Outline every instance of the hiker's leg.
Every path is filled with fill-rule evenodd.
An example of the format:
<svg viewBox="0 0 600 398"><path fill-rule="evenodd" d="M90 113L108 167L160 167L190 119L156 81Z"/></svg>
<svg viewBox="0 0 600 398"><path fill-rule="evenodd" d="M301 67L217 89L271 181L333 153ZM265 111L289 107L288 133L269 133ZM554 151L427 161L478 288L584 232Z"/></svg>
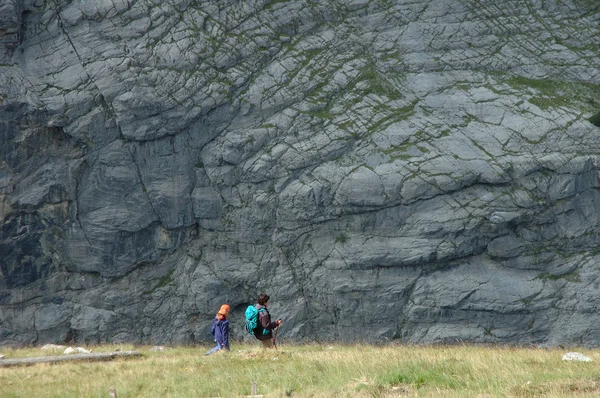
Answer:
<svg viewBox="0 0 600 398"><path fill-rule="evenodd" d="M218 343L217 342L217 346L208 351L205 355L209 355L220 350L221 349L221 345Z"/></svg>
<svg viewBox="0 0 600 398"><path fill-rule="evenodd" d="M263 348L269 349L267 348L273 348L273 343L271 339L266 339L268 340L262 340Z"/></svg>

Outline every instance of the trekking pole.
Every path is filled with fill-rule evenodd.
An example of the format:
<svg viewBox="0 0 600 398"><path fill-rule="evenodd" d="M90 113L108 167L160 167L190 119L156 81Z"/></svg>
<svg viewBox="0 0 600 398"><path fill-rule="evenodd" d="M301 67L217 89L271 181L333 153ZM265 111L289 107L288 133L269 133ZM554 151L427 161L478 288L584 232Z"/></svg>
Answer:
<svg viewBox="0 0 600 398"><path fill-rule="evenodd" d="M278 350L276 343L276 340L279 328L279 325L278 325L275 330L275 333L273 337L273 344L276 350Z"/></svg>

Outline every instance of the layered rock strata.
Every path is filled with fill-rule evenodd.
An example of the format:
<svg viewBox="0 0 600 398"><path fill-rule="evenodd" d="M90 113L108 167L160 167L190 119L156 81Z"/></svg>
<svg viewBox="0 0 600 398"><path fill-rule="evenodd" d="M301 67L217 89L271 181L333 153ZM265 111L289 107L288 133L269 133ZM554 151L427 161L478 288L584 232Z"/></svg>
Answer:
<svg viewBox="0 0 600 398"><path fill-rule="evenodd" d="M600 344L598 286L600 279L600 129L587 120L600 110L600 12L594 0L435 1L431 0L250 0L136 0L0 0L0 344L26 344L64 341L178 343L209 340L209 323L222 302L231 304L234 338L243 338L243 311L261 290L272 295L271 313L286 320L279 336L287 339L390 341L427 343L460 341L529 344Z"/></svg>

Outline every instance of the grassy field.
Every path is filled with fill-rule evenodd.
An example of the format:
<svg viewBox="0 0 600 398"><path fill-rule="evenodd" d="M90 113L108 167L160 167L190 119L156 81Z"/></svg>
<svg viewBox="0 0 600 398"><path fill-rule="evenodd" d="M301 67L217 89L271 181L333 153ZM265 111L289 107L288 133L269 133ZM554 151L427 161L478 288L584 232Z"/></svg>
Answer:
<svg viewBox="0 0 600 398"><path fill-rule="evenodd" d="M593 362L569 362L560 360L567 350L458 345L457 346L282 345L279 350L263 351L256 345L233 345L231 352L204 356L208 346L176 347L160 352L151 351L149 347L136 347L127 345L91 347L94 352L137 349L145 355L141 358L121 359L108 362L90 362L45 364L23 367L0 368L0 397L108 397L109 387L114 386L119 397L238 397L250 395L252 383L256 382L258 394L268 397L557 397L600 397L600 350L576 349L591 358ZM53 355L38 348L0 350L8 358Z"/></svg>

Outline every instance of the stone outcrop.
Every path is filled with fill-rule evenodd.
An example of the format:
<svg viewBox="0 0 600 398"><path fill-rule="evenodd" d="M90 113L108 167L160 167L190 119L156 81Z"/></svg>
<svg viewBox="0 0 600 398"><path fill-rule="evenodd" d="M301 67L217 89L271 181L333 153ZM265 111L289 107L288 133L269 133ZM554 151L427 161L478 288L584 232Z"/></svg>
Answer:
<svg viewBox="0 0 600 398"><path fill-rule="evenodd" d="M50 1L0 0L0 344L121 341L156 343L186 343L208 339L212 317L222 303L230 303L234 338L243 338L243 311L261 290L272 295L271 313L286 320L280 338L349 341L448 342L452 341L599 345L600 339L597 286L600 281L600 129L588 120L600 110L599 10L595 1L338 0L166 1L142 0Z"/></svg>
<svg viewBox="0 0 600 398"><path fill-rule="evenodd" d="M593 360L583 354L576 352L567 352L562 358L563 361L575 361L586 362L590 362Z"/></svg>

